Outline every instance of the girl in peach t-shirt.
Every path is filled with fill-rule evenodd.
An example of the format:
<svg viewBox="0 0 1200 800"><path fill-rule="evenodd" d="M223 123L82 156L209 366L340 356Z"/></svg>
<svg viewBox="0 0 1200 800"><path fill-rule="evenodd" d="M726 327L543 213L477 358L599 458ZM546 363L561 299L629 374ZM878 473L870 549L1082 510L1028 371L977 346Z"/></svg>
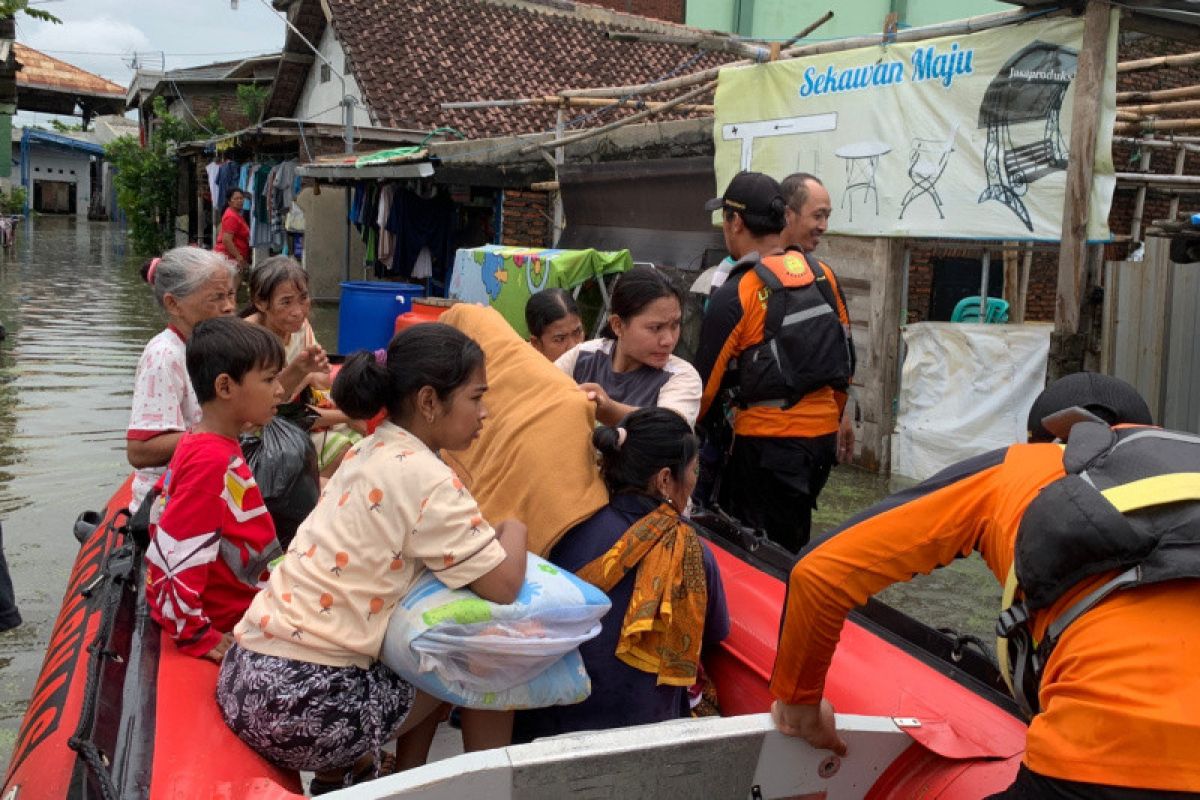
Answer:
<svg viewBox="0 0 1200 800"><path fill-rule="evenodd" d="M513 602L525 578L526 526L510 519L493 528L484 520L474 499L438 454L439 449L465 449L478 434L487 413L481 400L487 387L483 353L474 341L450 326L432 323L408 329L391 341L384 364L362 351L347 361L333 386L334 401L351 416L370 417L383 405L389 420L351 449L325 489L316 508L299 529L285 557L235 629L235 643L222 663L217 696L224 720L237 735L274 764L315 774L314 795L372 774L383 744L428 719L441 702L420 692L377 661L390 614L424 570L432 570L450 589L468 586L482 598L503 604Z"/></svg>

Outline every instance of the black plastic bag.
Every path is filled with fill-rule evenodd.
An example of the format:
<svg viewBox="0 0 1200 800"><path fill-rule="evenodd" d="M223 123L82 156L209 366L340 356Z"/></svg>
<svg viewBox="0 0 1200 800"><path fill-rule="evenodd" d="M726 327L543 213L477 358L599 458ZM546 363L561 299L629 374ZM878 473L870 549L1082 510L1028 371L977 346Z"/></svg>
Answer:
<svg viewBox="0 0 1200 800"><path fill-rule="evenodd" d="M242 449L262 494L267 508L272 517L281 547L286 551L299 525L315 507L320 491L317 454L307 429L312 423L310 416L304 413L293 415L281 405L281 413L268 422L257 435L244 435L241 439Z"/></svg>

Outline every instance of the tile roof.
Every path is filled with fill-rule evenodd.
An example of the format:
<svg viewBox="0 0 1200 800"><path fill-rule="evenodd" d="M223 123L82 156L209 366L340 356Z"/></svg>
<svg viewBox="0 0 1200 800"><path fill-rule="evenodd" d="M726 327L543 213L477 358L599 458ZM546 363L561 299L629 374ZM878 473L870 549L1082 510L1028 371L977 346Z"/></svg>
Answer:
<svg viewBox="0 0 1200 800"><path fill-rule="evenodd" d="M383 125L411 128L454 127L472 138L548 130L554 128L555 110L548 107L520 107L442 111L441 102L538 97L566 89L635 84L712 67L734 60L733 55L703 51L675 43L614 41L606 33L621 30L693 32L685 27L613 12L585 3L556 2L544 8L532 2L493 0L328 0L335 31L346 52L347 61L371 109ZM615 111L587 119L586 126L595 127L615 119Z"/></svg>
<svg viewBox="0 0 1200 800"><path fill-rule="evenodd" d="M20 43L14 43L14 54L17 60L22 66L16 77L18 87L37 87L90 95L108 95L122 99L126 92L125 88L94 74L40 52Z"/></svg>

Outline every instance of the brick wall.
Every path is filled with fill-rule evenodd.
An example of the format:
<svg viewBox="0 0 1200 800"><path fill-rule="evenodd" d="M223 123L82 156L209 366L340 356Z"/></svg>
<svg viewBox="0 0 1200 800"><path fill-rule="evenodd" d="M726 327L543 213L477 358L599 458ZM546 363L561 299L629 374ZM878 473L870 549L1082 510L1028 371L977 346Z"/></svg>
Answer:
<svg viewBox="0 0 1200 800"><path fill-rule="evenodd" d="M199 95L188 98L187 103L193 115L202 121L215 108L223 125L228 132L243 129L251 123L238 105L236 97L225 95ZM191 121L187 114L181 112L185 119Z"/></svg>
<svg viewBox="0 0 1200 800"><path fill-rule="evenodd" d="M501 235L501 244L510 246L545 247L551 245L551 219L548 193L541 192L505 190L503 194L502 207L503 229Z"/></svg>
<svg viewBox="0 0 1200 800"><path fill-rule="evenodd" d="M1032 322L1053 322L1057 282L1057 251L1035 252L1030 273L1025 320ZM947 256L979 257L979 251L958 252L945 248L934 250L915 247L911 254L907 322L927 320L932 288L932 258ZM1116 91L1150 91L1200 84L1200 65L1165 68L1118 74ZM1194 51L1195 47L1155 37L1123 33L1118 47L1118 62ZM1114 237L1126 236L1130 233L1137 192L1136 187L1122 187L1114 192L1109 222ZM1165 218L1169 210L1170 194L1151 189L1146 194L1143 218L1143 230L1155 220ZM1140 169L1135 147L1114 142L1113 159L1116 172L1132 172ZM1175 170L1175 155L1174 151L1155 149L1151 161L1151 173L1173 174ZM1120 260L1127 255L1130 246L1125 241L1106 246L1105 259ZM1184 174L1200 174L1200 154L1189 154L1184 164ZM993 269L1002 261L1000 253L992 253Z"/></svg>
<svg viewBox="0 0 1200 800"><path fill-rule="evenodd" d="M587 0L592 4L608 8L618 12L629 13L682 24L685 20L684 0Z"/></svg>

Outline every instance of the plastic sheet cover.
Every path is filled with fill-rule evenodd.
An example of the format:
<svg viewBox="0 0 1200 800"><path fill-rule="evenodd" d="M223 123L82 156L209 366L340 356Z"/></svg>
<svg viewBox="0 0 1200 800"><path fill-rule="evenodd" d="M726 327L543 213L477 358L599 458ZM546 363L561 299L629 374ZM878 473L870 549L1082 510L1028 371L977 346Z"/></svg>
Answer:
<svg viewBox="0 0 1200 800"><path fill-rule="evenodd" d="M892 441L892 473L923 481L954 462L1026 440L1027 413L1044 386L1052 325L1046 324L1009 325L927 322L908 325L903 334L907 350L902 373L896 431Z"/></svg>

